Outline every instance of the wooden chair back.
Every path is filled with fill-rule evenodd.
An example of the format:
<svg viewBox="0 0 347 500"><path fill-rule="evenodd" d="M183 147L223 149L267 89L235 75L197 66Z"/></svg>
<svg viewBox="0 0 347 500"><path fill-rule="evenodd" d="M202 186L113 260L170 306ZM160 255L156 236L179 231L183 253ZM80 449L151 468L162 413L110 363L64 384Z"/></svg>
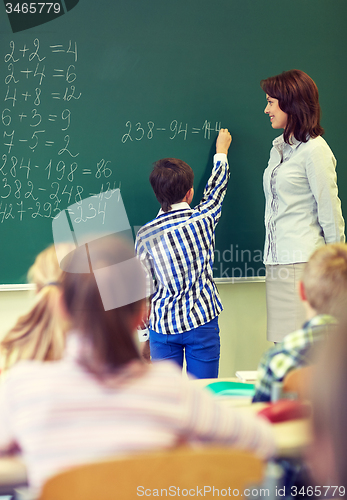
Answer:
<svg viewBox="0 0 347 500"><path fill-rule="evenodd" d="M47 481L42 490L39 500L133 500L139 497L157 496L161 497L182 496L201 496L208 498L215 498L219 489L219 496L230 496L228 491L238 490L240 496L244 489L250 486L261 483L264 470L264 462L251 453L220 447L205 447L197 449L181 447L168 451L152 452L125 458L117 458L79 466L58 474Z"/></svg>

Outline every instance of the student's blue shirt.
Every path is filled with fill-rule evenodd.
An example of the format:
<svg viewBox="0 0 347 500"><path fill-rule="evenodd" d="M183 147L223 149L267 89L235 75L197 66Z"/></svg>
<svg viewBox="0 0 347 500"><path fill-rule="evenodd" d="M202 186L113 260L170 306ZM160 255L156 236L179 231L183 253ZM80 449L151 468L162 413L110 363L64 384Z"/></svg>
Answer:
<svg viewBox="0 0 347 500"><path fill-rule="evenodd" d="M310 321L306 322L302 328L284 337L283 341L278 343L264 354L258 367L258 377L255 386L256 391L252 402L260 402L271 401L271 389L273 382L282 382L287 374L293 369L308 365L312 363L312 349L325 339L332 326L336 324L336 320L331 315L316 315Z"/></svg>

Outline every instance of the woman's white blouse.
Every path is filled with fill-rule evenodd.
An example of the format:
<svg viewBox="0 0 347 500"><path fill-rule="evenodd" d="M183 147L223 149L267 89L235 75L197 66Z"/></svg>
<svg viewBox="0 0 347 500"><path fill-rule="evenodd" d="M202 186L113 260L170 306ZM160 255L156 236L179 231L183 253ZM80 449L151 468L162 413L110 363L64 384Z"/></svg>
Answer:
<svg viewBox="0 0 347 500"><path fill-rule="evenodd" d="M285 143L282 135L273 141L269 162L263 177L263 183L266 202L265 213L265 227L266 231L264 251L264 264L285 264L303 262L307 262L310 256L317 248L326 243L345 242L344 225L336 179L336 160L330 148L322 137L311 138L305 143L293 139L293 145Z"/></svg>

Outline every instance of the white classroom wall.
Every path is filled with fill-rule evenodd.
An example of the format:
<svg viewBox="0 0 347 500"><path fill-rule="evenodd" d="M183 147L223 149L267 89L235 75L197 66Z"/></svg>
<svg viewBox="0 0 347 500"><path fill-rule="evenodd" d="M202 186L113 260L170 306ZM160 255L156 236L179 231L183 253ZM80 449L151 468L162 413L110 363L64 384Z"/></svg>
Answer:
<svg viewBox="0 0 347 500"><path fill-rule="evenodd" d="M266 316L265 283L261 282L257 283L252 282L248 283L219 284L218 287L224 308L220 316L221 346L220 377L233 377L236 370L255 370L262 353L273 344L266 341ZM29 309L33 301L34 296L32 291L0 291L0 339L13 324L18 316Z"/></svg>
<svg viewBox="0 0 347 500"><path fill-rule="evenodd" d="M220 294L224 309L220 316L221 354L219 377L234 377L237 370L256 370L262 353L274 344L266 341L266 307L265 282L250 282L248 283L220 284L218 288Z"/></svg>

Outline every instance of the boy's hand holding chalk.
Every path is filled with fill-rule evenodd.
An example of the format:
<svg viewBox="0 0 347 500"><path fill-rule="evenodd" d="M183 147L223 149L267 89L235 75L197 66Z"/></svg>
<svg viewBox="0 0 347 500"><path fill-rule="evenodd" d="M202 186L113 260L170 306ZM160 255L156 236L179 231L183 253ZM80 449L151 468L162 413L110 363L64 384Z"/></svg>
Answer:
<svg viewBox="0 0 347 500"><path fill-rule="evenodd" d="M232 139L231 135L228 130L229 129L221 129L217 138L216 143L216 153L221 153L228 154L228 150L230 146Z"/></svg>

